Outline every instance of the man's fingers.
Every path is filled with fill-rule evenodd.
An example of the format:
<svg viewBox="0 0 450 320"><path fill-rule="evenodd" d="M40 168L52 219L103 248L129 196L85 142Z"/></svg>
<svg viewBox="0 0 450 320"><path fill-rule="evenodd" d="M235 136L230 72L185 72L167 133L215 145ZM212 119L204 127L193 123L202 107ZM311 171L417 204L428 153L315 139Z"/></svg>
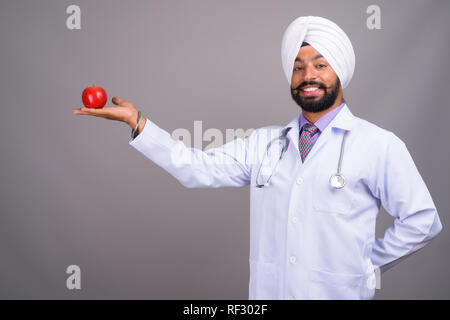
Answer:
<svg viewBox="0 0 450 320"><path fill-rule="evenodd" d="M83 108L74 109L73 112L74 114L83 115L91 115L95 116L104 117L110 114L109 110L108 110L104 108L97 109L95 108L91 108L81 107Z"/></svg>
<svg viewBox="0 0 450 320"><path fill-rule="evenodd" d="M84 112L80 110L83 109L81 107L79 108L73 109L73 113L76 114L81 114Z"/></svg>
<svg viewBox="0 0 450 320"><path fill-rule="evenodd" d="M81 110L84 108L76 108L78 109L73 109L73 114L75 114L82 115L87 114L87 113Z"/></svg>
<svg viewBox="0 0 450 320"><path fill-rule="evenodd" d="M119 105L124 102L124 100L119 98L120 97L114 97L113 96L112 101L115 105Z"/></svg>

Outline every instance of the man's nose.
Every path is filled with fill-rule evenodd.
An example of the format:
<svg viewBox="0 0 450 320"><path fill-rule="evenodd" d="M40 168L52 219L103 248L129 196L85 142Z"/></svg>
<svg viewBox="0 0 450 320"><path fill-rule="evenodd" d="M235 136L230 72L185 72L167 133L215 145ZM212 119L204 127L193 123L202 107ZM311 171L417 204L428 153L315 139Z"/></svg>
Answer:
<svg viewBox="0 0 450 320"><path fill-rule="evenodd" d="M316 71L313 66L309 65L307 65L304 69L304 81L310 81L315 80L317 76Z"/></svg>

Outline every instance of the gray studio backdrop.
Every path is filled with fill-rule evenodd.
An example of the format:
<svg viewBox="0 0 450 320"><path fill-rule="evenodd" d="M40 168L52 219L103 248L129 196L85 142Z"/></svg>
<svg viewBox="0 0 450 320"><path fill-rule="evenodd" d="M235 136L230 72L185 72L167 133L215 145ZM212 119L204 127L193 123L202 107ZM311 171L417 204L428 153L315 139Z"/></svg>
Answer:
<svg viewBox="0 0 450 320"><path fill-rule="evenodd" d="M177 128L186 128L193 134L194 120L202 121L203 129L249 129L273 124L284 125L301 111L291 99L288 84L282 71L280 53L282 32L293 19L302 15L320 15L335 21L350 37L356 51L356 72L344 95L353 113L395 133L405 142L435 201L444 229L431 244L384 274L375 299L418 298L450 298L449 255L450 125L449 87L450 79L448 21L450 1L360 1L236 1L197 0L183 1L80 1L1 1L0 6L0 148L0 298L85 299L113 298L178 299L248 299L249 207L249 188L188 189L129 145L130 129L124 124L99 118L73 115L71 109L81 106L81 91L93 82L105 88L108 93L134 102L144 114L170 133ZM81 29L68 30L66 8L73 3L81 8ZM68 290L66 267L77 264L81 270L81 290ZM369 30L366 9L373 3L381 8L381 29ZM381 236L393 219L382 210L377 223L377 236Z"/></svg>

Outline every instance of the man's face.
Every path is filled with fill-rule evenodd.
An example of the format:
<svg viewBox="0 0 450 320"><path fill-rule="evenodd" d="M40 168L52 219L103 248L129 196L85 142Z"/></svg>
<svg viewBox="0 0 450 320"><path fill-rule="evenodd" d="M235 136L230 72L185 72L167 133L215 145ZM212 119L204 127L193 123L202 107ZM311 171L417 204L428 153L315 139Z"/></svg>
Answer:
<svg viewBox="0 0 450 320"><path fill-rule="evenodd" d="M295 102L304 110L310 112L319 112L328 109L335 103L340 91L340 82L338 77L325 58L310 45L301 47L295 61L291 83L291 95Z"/></svg>

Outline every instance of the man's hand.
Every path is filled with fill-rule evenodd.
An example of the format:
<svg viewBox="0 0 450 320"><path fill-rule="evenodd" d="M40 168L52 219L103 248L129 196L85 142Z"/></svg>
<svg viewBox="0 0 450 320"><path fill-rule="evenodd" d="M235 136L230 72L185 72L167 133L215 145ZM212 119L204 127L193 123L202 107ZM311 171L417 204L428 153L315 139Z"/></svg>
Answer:
<svg viewBox="0 0 450 320"><path fill-rule="evenodd" d="M88 115L100 117L111 120L121 121L127 123L132 129L136 128L138 111L134 104L128 101L121 99L117 97L112 97L112 102L117 106L106 107L98 109L91 108L87 108L83 107L78 109L74 109L72 113L79 115ZM141 132L145 124L146 119L142 116L139 127L138 132L139 133Z"/></svg>

